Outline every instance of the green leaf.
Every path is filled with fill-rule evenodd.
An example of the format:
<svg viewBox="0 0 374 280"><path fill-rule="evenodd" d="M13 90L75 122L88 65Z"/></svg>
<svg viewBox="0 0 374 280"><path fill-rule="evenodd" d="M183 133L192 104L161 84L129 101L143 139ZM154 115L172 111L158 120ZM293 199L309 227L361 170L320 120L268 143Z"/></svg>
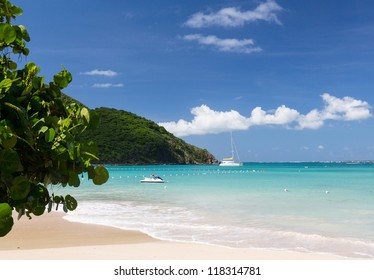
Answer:
<svg viewBox="0 0 374 280"><path fill-rule="evenodd" d="M53 198L53 202L57 204L60 204L61 202L62 201L60 196L54 196Z"/></svg>
<svg viewBox="0 0 374 280"><path fill-rule="evenodd" d="M39 130L39 134L43 133L41 134L43 134L47 132L48 131L48 127L46 126L45 126L41 127L41 129Z"/></svg>
<svg viewBox="0 0 374 280"><path fill-rule="evenodd" d="M68 84L72 81L72 77L71 73L66 70L64 70L58 73L59 74L54 75L54 83L61 89L62 89L68 86Z"/></svg>
<svg viewBox="0 0 374 280"><path fill-rule="evenodd" d="M88 167L86 171L87 171L88 175L88 179L91 180L95 179L94 178L96 173L95 172L95 167L91 165L91 166Z"/></svg>
<svg viewBox="0 0 374 280"><path fill-rule="evenodd" d="M30 192L30 183L28 179L26 177L22 176L18 176L13 179L12 184L10 188L10 197L14 200L21 200L26 198Z"/></svg>
<svg viewBox="0 0 374 280"><path fill-rule="evenodd" d="M69 156L71 160L75 160L75 146L73 142L70 142L70 144L69 142L67 146L68 150Z"/></svg>
<svg viewBox="0 0 374 280"><path fill-rule="evenodd" d="M69 211L73 211L77 208L78 204L78 203L76 199L70 195L66 195L65 200L66 207Z"/></svg>
<svg viewBox="0 0 374 280"><path fill-rule="evenodd" d="M25 26L21 25L18 25L18 26L20 29L22 33L23 39L27 42L31 41L30 40L30 37L28 32Z"/></svg>
<svg viewBox="0 0 374 280"><path fill-rule="evenodd" d="M2 237L6 235L10 232L12 228L14 223L12 215L12 209L8 203L0 203L0 237Z"/></svg>
<svg viewBox="0 0 374 280"><path fill-rule="evenodd" d="M0 151L0 170L3 172L11 173L24 170L23 169L23 167L20 161L18 154L14 150L10 149L5 149Z"/></svg>
<svg viewBox="0 0 374 280"><path fill-rule="evenodd" d="M14 15L12 16L19 16L23 14L23 12L22 8L21 8L17 6L13 5L10 10L12 11L10 12Z"/></svg>
<svg viewBox="0 0 374 280"><path fill-rule="evenodd" d="M90 112L90 117L89 128L94 129L98 128L98 127L100 123L100 117L98 113L92 110Z"/></svg>
<svg viewBox="0 0 374 280"><path fill-rule="evenodd" d="M80 183L79 175L77 173L73 172L69 172L69 178L68 183L70 186L79 187Z"/></svg>
<svg viewBox="0 0 374 280"><path fill-rule="evenodd" d="M12 70L16 70L17 68L17 64L14 62L13 61L9 61L8 66L9 69Z"/></svg>
<svg viewBox="0 0 374 280"><path fill-rule="evenodd" d="M11 216L12 214L12 209L8 203L0 203L0 219L5 218L3 217Z"/></svg>
<svg viewBox="0 0 374 280"><path fill-rule="evenodd" d="M39 206L35 207L32 211L32 213L36 216L40 216L44 213L46 208L44 207L46 206Z"/></svg>
<svg viewBox="0 0 374 280"><path fill-rule="evenodd" d="M27 68L28 72L33 73L35 73L35 74L39 72L39 68L34 64L36 63L30 62L26 64L26 70Z"/></svg>
<svg viewBox="0 0 374 280"><path fill-rule="evenodd" d="M93 183L96 185L101 185L105 183L106 183L109 178L109 173L107 169L105 167L101 166L97 166L95 169L95 175L93 179Z"/></svg>
<svg viewBox="0 0 374 280"><path fill-rule="evenodd" d="M17 36L16 32L12 25L11 25L7 23L0 23L0 43L2 40L5 44L9 44L8 45L12 43L16 40Z"/></svg>
<svg viewBox="0 0 374 280"><path fill-rule="evenodd" d="M50 128L46 131L45 136L45 141L49 143L53 141L55 137L55 133L56 134L54 129L52 128Z"/></svg>
<svg viewBox="0 0 374 280"><path fill-rule="evenodd" d="M2 140L2 146L6 149L10 149L14 148L17 142L17 137L14 136L14 135L9 138Z"/></svg>
<svg viewBox="0 0 374 280"><path fill-rule="evenodd" d="M84 107L83 107L80 113L80 114L84 121L85 125L88 125L90 121L90 114L88 109Z"/></svg>
<svg viewBox="0 0 374 280"><path fill-rule="evenodd" d="M0 82L0 92L8 92L13 83L13 81L9 79L5 78L7 79L5 79Z"/></svg>

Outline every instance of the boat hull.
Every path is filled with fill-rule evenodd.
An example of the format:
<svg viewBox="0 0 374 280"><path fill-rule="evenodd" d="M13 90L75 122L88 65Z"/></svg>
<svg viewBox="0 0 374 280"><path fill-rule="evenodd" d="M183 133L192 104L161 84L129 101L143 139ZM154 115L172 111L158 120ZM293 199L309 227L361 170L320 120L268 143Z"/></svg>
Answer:
<svg viewBox="0 0 374 280"><path fill-rule="evenodd" d="M157 184L166 182L162 179L158 178L145 178L139 182L144 183L155 183Z"/></svg>
<svg viewBox="0 0 374 280"><path fill-rule="evenodd" d="M244 164L241 162L233 162L223 161L219 164L219 166L230 167L234 167L241 166Z"/></svg>

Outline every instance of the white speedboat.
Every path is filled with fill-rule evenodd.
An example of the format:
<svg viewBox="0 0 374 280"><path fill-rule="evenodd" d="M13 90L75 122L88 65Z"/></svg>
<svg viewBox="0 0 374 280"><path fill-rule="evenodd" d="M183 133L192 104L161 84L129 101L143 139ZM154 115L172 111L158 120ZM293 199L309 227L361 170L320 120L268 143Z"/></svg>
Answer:
<svg viewBox="0 0 374 280"><path fill-rule="evenodd" d="M231 150L232 154L231 157L227 158L225 158L220 162L219 166L228 167L242 166L243 164L240 160L238 162L234 160L234 150L236 153L236 155L239 160L239 157L238 153L236 149L236 147L233 140L232 133L230 133L231 137Z"/></svg>
<svg viewBox="0 0 374 280"><path fill-rule="evenodd" d="M152 177L144 177L143 180L139 181L142 183L163 183L165 182L161 177L152 175Z"/></svg>

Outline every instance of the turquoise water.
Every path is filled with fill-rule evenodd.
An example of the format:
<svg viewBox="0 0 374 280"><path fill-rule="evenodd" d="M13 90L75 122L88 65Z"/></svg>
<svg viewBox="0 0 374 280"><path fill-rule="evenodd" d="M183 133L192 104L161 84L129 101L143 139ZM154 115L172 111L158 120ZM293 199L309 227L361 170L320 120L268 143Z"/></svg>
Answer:
<svg viewBox="0 0 374 280"><path fill-rule="evenodd" d="M253 248L266 248L332 254L356 258L374 258L374 165L367 163L354 164L342 163L247 163L240 167L198 166L107 166L111 176L109 182L102 186L94 186L85 179L79 188L70 191L79 201L79 208L67 216L68 220L86 223L102 224L125 229L139 230L159 239L213 244L232 247ZM166 180L166 184L140 184L141 178L152 174L159 175ZM62 192L56 187L55 193Z"/></svg>

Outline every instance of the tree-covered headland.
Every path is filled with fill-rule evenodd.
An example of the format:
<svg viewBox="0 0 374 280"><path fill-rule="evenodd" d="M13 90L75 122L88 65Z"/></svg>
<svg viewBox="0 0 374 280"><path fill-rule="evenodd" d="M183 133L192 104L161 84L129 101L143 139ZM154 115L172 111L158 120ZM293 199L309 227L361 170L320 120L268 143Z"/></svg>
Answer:
<svg viewBox="0 0 374 280"><path fill-rule="evenodd" d="M105 108L98 108L93 110L100 118L100 123L97 130L88 130L83 133L83 138L87 140L92 140L98 145L99 151L99 162L109 164L143 165L148 164L210 164L216 162L214 156L206 150L191 145L169 133L164 127L158 125L152 121L136 115L132 113L120 110Z"/></svg>

